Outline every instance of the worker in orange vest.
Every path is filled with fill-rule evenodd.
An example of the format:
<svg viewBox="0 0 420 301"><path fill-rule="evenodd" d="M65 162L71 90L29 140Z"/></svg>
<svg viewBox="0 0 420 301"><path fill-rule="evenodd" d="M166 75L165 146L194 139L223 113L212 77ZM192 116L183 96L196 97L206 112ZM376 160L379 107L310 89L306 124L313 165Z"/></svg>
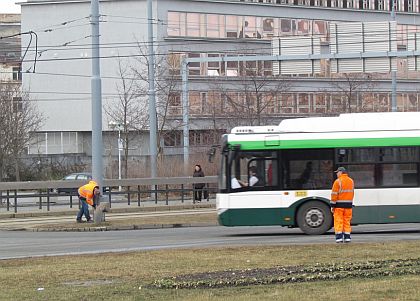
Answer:
<svg viewBox="0 0 420 301"><path fill-rule="evenodd" d="M352 218L352 212L354 193L354 182L348 175L347 170L343 167L339 167L335 172L337 175L337 179L335 180L332 189L330 206L331 204L331 211L334 217L334 225L336 241L337 243L346 242L346 243L351 242L351 227L350 223Z"/></svg>
<svg viewBox="0 0 420 301"><path fill-rule="evenodd" d="M82 222L82 216L84 215L87 221L87 222L91 222L92 220L89 213L88 205L90 205L94 208L96 208L95 196L96 197L100 195L100 191L99 186L95 181L90 181L88 184L81 186L78 190L79 199L81 204L81 207L77 215L77 222L80 223Z"/></svg>

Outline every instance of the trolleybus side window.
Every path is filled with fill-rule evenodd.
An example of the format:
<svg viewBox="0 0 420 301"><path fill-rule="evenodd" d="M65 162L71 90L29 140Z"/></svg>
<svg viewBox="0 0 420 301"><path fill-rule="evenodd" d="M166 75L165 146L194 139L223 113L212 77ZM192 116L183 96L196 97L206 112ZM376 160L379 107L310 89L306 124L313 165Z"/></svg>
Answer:
<svg viewBox="0 0 420 301"><path fill-rule="evenodd" d="M291 149L281 151L281 164L283 172L283 185L285 189L323 189L330 188L331 184L333 181L333 172L334 168L333 159L333 149Z"/></svg>
<svg viewBox="0 0 420 301"><path fill-rule="evenodd" d="M388 187L415 186L419 186L419 174L418 170L419 156L419 151L418 147L377 147L375 148L341 148L336 150L336 160L338 165L346 167L359 188Z"/></svg>

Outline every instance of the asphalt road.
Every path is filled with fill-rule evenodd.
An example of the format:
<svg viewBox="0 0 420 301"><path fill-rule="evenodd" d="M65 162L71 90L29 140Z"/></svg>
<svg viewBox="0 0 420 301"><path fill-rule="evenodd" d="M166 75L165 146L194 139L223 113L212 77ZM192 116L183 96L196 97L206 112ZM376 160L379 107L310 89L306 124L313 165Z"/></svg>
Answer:
<svg viewBox="0 0 420 301"><path fill-rule="evenodd" d="M269 245L312 244L334 243L334 238L331 232L325 235L315 236L304 235L299 229L292 229L277 227L241 227L229 228L217 226L211 227L199 227L141 230L98 232L36 232L14 231L0 231L0 259L62 255L91 254L109 252L139 251L181 248L194 248L220 246ZM397 224L395 225L369 225L357 226L353 228L353 243L410 240L420 240L420 224Z"/></svg>

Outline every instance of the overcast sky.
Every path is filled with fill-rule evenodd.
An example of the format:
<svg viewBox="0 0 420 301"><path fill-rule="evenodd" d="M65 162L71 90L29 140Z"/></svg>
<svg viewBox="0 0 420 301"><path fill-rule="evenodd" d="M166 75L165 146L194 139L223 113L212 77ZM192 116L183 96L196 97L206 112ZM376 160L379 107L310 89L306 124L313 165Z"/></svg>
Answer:
<svg viewBox="0 0 420 301"><path fill-rule="evenodd" d="M20 7L19 5L15 5L16 2L26 2L26 0L0 0L0 13L20 13Z"/></svg>

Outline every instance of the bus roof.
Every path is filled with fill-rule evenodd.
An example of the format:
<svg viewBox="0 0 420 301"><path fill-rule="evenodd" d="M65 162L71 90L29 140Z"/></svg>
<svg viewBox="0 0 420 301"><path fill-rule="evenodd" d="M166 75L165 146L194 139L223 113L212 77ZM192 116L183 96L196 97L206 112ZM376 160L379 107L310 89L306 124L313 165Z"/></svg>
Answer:
<svg viewBox="0 0 420 301"><path fill-rule="evenodd" d="M355 132L360 131L378 131L401 130L413 130L420 129L420 112L384 112L382 113L356 113L342 114L336 117L317 117L303 118L287 119L282 121L279 126L280 132L340 132L351 131Z"/></svg>
<svg viewBox="0 0 420 301"><path fill-rule="evenodd" d="M232 128L231 134L249 134L292 133L313 133L344 132L388 131L405 130L420 130L420 112L384 112L382 113L350 113L344 114L334 117L318 117L298 118L286 119L280 122L279 126L245 126Z"/></svg>

